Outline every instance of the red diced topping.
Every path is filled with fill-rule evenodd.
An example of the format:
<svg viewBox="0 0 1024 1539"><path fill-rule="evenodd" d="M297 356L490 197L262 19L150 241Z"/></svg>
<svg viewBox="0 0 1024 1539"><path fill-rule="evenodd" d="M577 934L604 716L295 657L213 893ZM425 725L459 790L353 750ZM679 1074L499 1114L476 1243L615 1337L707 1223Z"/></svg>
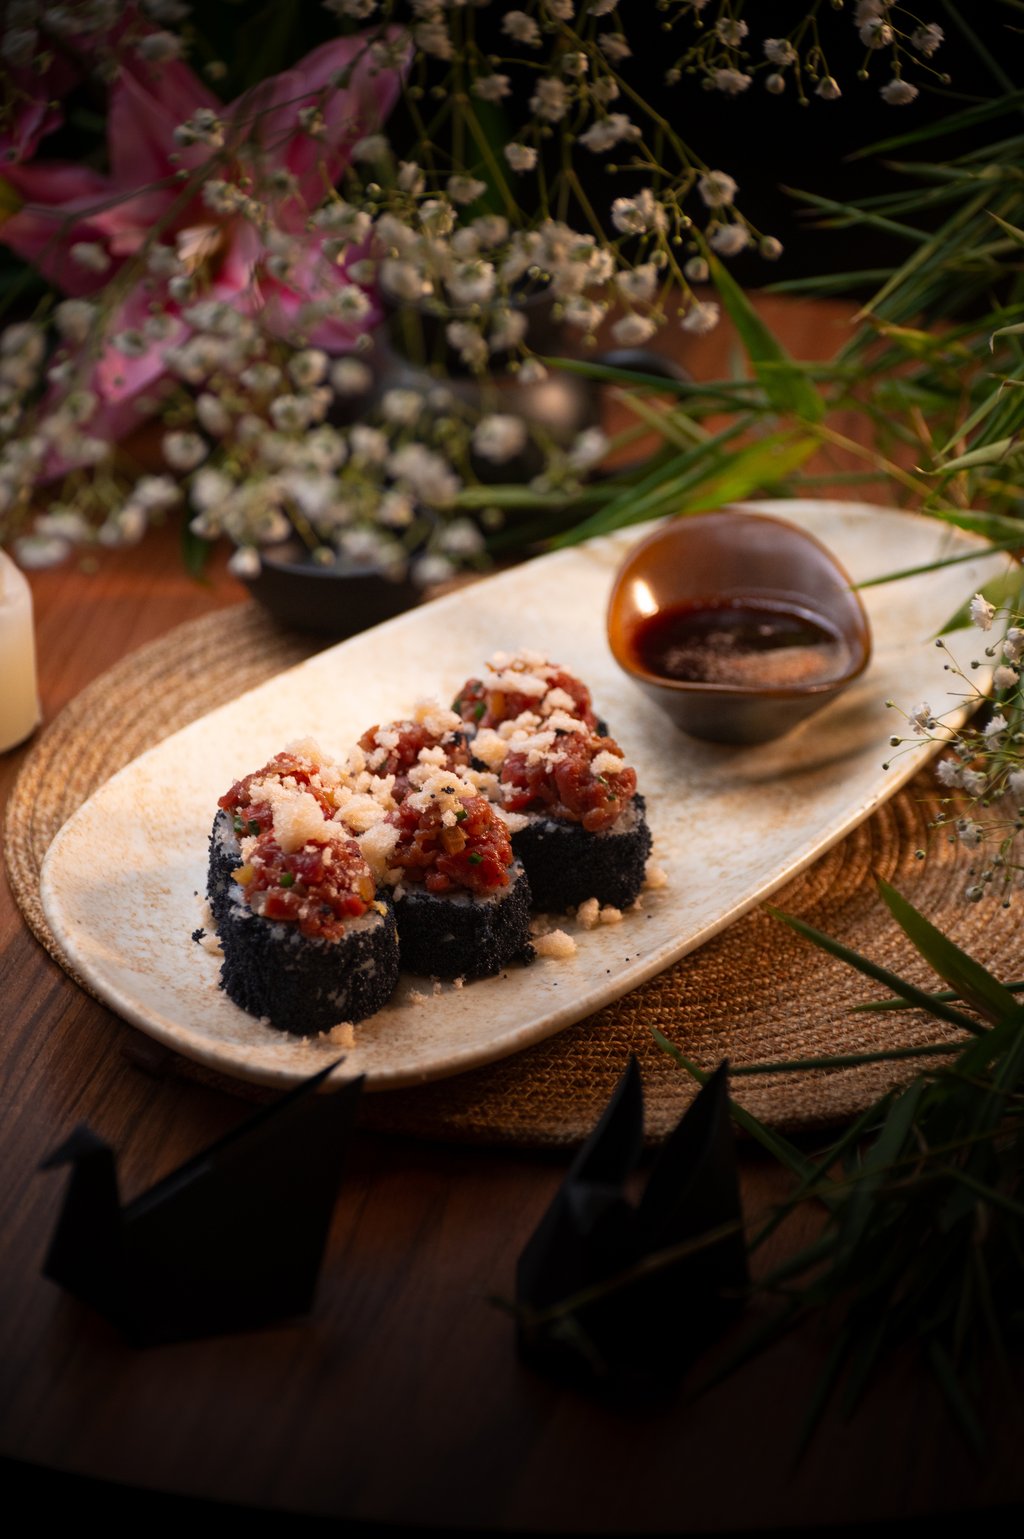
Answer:
<svg viewBox="0 0 1024 1539"><path fill-rule="evenodd" d="M318 801L327 819L333 815L333 809L324 792L312 784L312 776L317 773L317 765L288 752L278 754L262 768L234 783L227 793L219 799L218 806L248 823L257 823L261 833L272 827L272 813L267 801L253 800L252 787L256 783L271 779L280 781L291 780L298 787L308 790ZM246 832L256 832L250 828Z"/></svg>
<svg viewBox="0 0 1024 1539"><path fill-rule="evenodd" d="M521 812L544 812L555 818L581 823L587 831L598 832L615 824L635 794L637 782L636 771L627 766L620 772L595 775L592 762L603 750L621 758L621 751L614 739L576 732L559 735L550 755L510 751L502 764L500 778L504 788L504 805L507 810Z"/></svg>
<svg viewBox="0 0 1024 1539"><path fill-rule="evenodd" d="M539 713L544 699L536 695L507 690L488 689L480 679L468 679L453 704L453 709L467 722L481 728L495 728L505 721L514 720L526 712ZM591 729L596 728L597 718L593 711L589 689L581 681L563 670L552 671L547 691L562 690L571 697L575 707L568 713L579 718Z"/></svg>
<svg viewBox="0 0 1024 1539"><path fill-rule="evenodd" d="M375 755L382 749L377 736L382 730L398 732L398 743L387 750L387 756L381 763L373 762L372 772L381 777L392 775L396 777L392 794L397 802L403 801L412 788L408 778L409 772L419 761L419 754L422 749L440 746L445 752L444 768L453 770L470 765L470 755L465 736L460 732L445 733L439 736L420 723L407 720L393 723L387 728L371 727L359 740L359 746L369 755Z"/></svg>
<svg viewBox="0 0 1024 1539"><path fill-rule="evenodd" d="M345 931L345 922L365 915L374 900L375 888L371 872L355 839L308 843L297 851L284 853L269 830L258 837L241 872L249 877L241 886L249 905L264 918L294 922L305 937L337 940Z"/></svg>
<svg viewBox="0 0 1024 1539"><path fill-rule="evenodd" d="M474 796L461 802L458 809L465 814L455 825L443 823L441 804L433 802L423 810L406 801L386 820L399 829L399 838L388 864L402 869L409 882L420 883L431 893L443 893L461 889L484 894L508 885L513 856L507 827L484 797Z"/></svg>

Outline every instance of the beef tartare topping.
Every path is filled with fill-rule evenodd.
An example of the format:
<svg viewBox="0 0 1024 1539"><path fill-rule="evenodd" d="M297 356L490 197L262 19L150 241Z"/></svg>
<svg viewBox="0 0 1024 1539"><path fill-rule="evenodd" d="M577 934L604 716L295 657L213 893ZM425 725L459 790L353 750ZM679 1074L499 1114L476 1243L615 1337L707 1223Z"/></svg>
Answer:
<svg viewBox="0 0 1024 1539"><path fill-rule="evenodd" d="M320 757L315 758L290 750L278 754L260 769L235 782L217 804L231 815L235 833L239 835L256 835L270 828L273 820L272 800L275 789L282 786L291 791L304 791L315 798L326 816L330 816L332 810L329 795L323 781L324 764Z"/></svg>
<svg viewBox="0 0 1024 1539"><path fill-rule="evenodd" d="M638 781L634 770L626 765L616 741L590 733L565 732L556 735L546 744L547 732L512 737L500 771L503 806L508 812L543 812L556 819L581 823L591 833L613 828L633 799Z"/></svg>
<svg viewBox="0 0 1024 1539"><path fill-rule="evenodd" d="M462 889L483 895L508 885L513 856L508 830L492 806L469 784L453 774L436 773L423 788L409 795L397 810L388 816L387 822L397 830L398 838L387 856L390 867L401 871L403 881L422 885L429 893L442 894Z"/></svg>
<svg viewBox="0 0 1024 1539"><path fill-rule="evenodd" d="M529 712L544 718L558 711L580 719L592 730L597 723L587 686L556 664L533 652L521 652L513 655L498 653L490 661L480 677L468 679L453 704L453 708L465 722L484 728L492 728Z"/></svg>
<svg viewBox="0 0 1024 1539"><path fill-rule="evenodd" d="M266 831L247 844L244 863L233 873L249 905L262 919L292 921L305 937L335 940L344 934L346 923L363 916L375 902L375 885L371 871L356 842L348 837L310 840L296 850L285 852L271 831Z"/></svg>
<svg viewBox="0 0 1024 1539"><path fill-rule="evenodd" d="M444 711L442 720L455 726L445 725L438 731L439 719L416 720L410 719L372 727L359 740L359 747L365 752L367 769L379 777L393 777L391 795L398 804L439 770L456 770L469 767L470 754L461 720Z"/></svg>

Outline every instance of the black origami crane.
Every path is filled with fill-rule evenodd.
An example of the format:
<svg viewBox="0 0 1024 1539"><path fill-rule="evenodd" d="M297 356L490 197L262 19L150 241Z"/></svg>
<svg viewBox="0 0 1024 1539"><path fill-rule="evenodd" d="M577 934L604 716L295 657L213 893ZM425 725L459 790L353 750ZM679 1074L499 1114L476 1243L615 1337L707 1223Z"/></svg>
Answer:
<svg viewBox="0 0 1024 1539"><path fill-rule="evenodd" d="M248 1329L306 1311L311 1305L362 1080L354 1078L333 1095L313 1094L336 1064L332 1064L123 1207L119 1202L115 1156L110 1147L83 1125L44 1163L44 1169L71 1163L72 1176L44 1266L45 1275L100 1312L135 1345L142 1346Z"/></svg>
<svg viewBox="0 0 1024 1539"><path fill-rule="evenodd" d="M579 1380L661 1385L680 1372L732 1315L748 1280L734 1143L728 1105L727 1065L723 1063L702 1089L660 1151L638 1203L631 1202L624 1187L639 1165L643 1146L643 1090L637 1062L632 1056L604 1114L577 1156L560 1190L520 1257L516 1278L520 1352L535 1366Z"/></svg>

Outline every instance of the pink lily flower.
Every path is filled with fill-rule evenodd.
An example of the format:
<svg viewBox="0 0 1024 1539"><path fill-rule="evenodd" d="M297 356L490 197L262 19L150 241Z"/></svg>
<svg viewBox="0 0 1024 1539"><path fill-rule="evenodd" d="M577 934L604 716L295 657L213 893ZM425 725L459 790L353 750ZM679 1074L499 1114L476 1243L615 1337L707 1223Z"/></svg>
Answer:
<svg viewBox="0 0 1024 1539"><path fill-rule="evenodd" d="M349 351L361 333L381 318L374 300L356 324L321 314L308 324L310 305L327 303L351 282L345 267L323 251L330 234L307 223L348 163L353 144L383 123L401 90L401 71L375 67L366 34L332 41L312 51L292 68L268 80L225 107L181 61L151 65L130 54L111 90L108 114L108 174L71 164L41 162L6 167L3 174L24 205L0 225L0 240L36 267L57 289L72 297L95 295L140 257L138 279L108 317L106 337L140 329L156 305L171 323L168 333L132 357L106 345L87 384L100 403L85 431L113 442L142 420L135 402L166 380L165 351L185 341L191 330L183 313L190 300L176 300L165 276L153 276L151 254L159 246L194 283L194 297L227 301L282 338L296 335L333 353ZM204 110L219 124L223 145L177 143L174 131ZM215 212L204 195L204 167L229 188L244 189L248 208ZM320 109L312 133L299 124L303 109ZM274 262L283 236L288 260ZM342 74L344 86L331 85Z"/></svg>

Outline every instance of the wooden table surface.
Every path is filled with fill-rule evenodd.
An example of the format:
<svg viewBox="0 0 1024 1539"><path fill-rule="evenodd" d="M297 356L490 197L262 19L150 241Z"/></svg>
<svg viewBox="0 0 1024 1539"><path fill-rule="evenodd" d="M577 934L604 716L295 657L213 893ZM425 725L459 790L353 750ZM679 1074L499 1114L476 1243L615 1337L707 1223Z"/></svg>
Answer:
<svg viewBox="0 0 1024 1539"><path fill-rule="evenodd" d="M977 1461L953 1433L931 1382L909 1368L893 1375L851 1424L832 1416L798 1467L793 1459L803 1416L829 1341L797 1336L696 1401L681 1393L656 1413L600 1403L539 1377L516 1359L511 1321L488 1300L512 1292L515 1261L565 1172L565 1158L357 1134L334 1216L315 1309L308 1318L265 1331L145 1351L131 1350L105 1323L39 1275L67 1177L39 1171L40 1161L82 1120L118 1149L123 1194L131 1196L247 1115L244 1102L182 1080L150 1078L124 1056L134 1032L75 986L31 937L5 885L0 891L0 998L3 1008L0 1144L0 1453L13 1460L152 1490L361 1522L534 1532L712 1532L906 1518L938 1510L993 1507L1019 1498L1019 1420L998 1409L990 1457ZM93 575L69 566L32 575L45 721L106 668L181 622L246 599L219 557L202 587L183 574L170 529L131 551L105 555ZM825 353L846 324L842 311L774 303L765 307L799 354ZM749 1147L742 1156L744 1198L751 1212L785 1189L778 1172ZM0 756L0 802L7 796L29 746ZM725 334L706 343L697 367L721 367ZM676 1328L700 1332L700 1320L681 1320Z"/></svg>

